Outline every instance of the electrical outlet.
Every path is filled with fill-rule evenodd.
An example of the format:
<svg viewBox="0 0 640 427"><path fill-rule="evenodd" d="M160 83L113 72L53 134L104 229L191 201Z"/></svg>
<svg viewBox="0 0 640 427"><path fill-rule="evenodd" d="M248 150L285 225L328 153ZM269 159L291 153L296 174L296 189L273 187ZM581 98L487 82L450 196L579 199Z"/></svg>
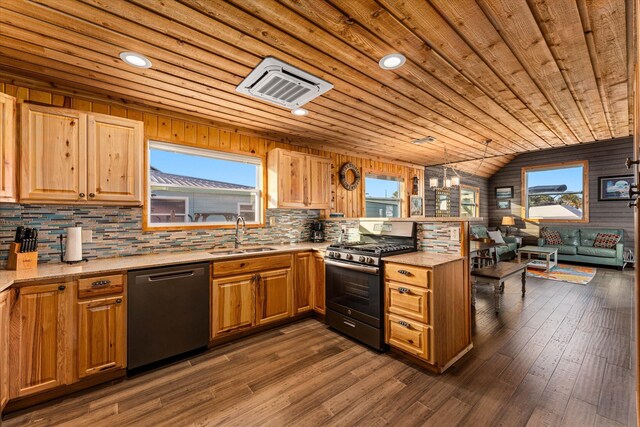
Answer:
<svg viewBox="0 0 640 427"><path fill-rule="evenodd" d="M450 233L450 240L455 241L459 241L460 239L460 228L458 227L452 227L449 229Z"/></svg>
<svg viewBox="0 0 640 427"><path fill-rule="evenodd" d="M92 241L92 230L88 229L83 229L82 232L82 237L81 239L82 243L91 243Z"/></svg>
<svg viewBox="0 0 640 427"><path fill-rule="evenodd" d="M275 226L276 224L276 218L277 217L273 216L269 218L269 225L271 226Z"/></svg>

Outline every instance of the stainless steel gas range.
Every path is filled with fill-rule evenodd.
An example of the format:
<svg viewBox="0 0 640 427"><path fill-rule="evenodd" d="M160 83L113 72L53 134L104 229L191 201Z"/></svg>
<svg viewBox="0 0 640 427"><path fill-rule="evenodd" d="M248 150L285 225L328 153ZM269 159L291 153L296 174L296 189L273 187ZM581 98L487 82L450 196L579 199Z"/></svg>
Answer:
<svg viewBox="0 0 640 427"><path fill-rule="evenodd" d="M415 222L367 221L362 220L360 224L361 241L331 244L328 248L325 256L326 274L326 302L327 306L326 319L329 326L369 346L381 351L386 349L384 342L384 292L383 257L416 251L417 242L416 235L416 226Z"/></svg>

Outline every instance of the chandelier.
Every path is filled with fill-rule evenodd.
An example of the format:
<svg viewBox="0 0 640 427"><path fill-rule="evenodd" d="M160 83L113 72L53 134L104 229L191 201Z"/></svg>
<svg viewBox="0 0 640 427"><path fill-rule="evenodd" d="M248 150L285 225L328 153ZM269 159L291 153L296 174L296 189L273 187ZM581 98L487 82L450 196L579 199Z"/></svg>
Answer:
<svg viewBox="0 0 640 427"><path fill-rule="evenodd" d="M442 180L442 185L440 185L440 179L437 177L431 177L429 180L429 189L450 189L453 187L458 187L460 184L460 177L456 175L448 178L447 172L447 168L444 168L444 172Z"/></svg>

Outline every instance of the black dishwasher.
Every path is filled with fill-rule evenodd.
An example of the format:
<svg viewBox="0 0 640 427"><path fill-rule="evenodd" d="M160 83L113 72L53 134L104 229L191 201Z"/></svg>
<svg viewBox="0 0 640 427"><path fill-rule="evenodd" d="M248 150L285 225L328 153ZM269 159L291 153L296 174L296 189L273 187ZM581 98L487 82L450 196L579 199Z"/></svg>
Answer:
<svg viewBox="0 0 640 427"><path fill-rule="evenodd" d="M169 358L206 347L209 340L209 306L210 302L209 289L209 263L195 263L133 271L128 273L128 332L127 336L128 350L128 369L133 370Z"/></svg>

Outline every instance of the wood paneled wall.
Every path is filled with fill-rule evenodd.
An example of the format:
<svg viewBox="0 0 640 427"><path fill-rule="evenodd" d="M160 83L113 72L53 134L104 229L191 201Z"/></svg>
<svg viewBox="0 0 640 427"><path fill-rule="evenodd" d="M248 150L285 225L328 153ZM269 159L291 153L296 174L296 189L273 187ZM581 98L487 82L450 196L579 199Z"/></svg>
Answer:
<svg viewBox="0 0 640 427"><path fill-rule="evenodd" d="M0 82L0 91L16 97L21 101L27 101L42 104L94 112L143 121L145 125L145 138L161 141L231 152L253 154L265 157L268 151L274 148L282 148L327 157L332 160L332 212L342 212L347 217L363 217L364 207L364 178L365 170L382 175L401 176L405 181L405 203L403 203L403 216L407 216L408 203L411 180L416 175L423 183L424 173L423 168L358 157L343 153L332 152L269 139L256 134L235 129L212 126L205 121L195 117L191 119L182 115L162 114L154 113L151 107L146 111L130 107L120 102L103 102L59 94L54 91L46 91ZM339 184L338 173L341 165L347 162L353 162L362 172L363 181L355 191L347 191Z"/></svg>
<svg viewBox="0 0 640 427"><path fill-rule="evenodd" d="M627 207L627 201L598 201L598 178L603 176L632 175L632 171L627 169L624 164L626 157L633 157L633 146L631 137L622 139L606 141L532 153L525 153L518 156L509 164L493 176L489 182L489 225L493 227L499 226L502 216L507 215L513 215L516 219L516 225L522 234L534 238L538 238L540 226L550 225L559 225L580 228L622 228L625 232L625 247L632 248L634 240L634 210ZM590 219L588 223L568 223L554 224L550 222L539 223L524 221L520 218L521 212L521 168L527 166L534 166L564 162L577 161L586 159L589 163L589 181ZM496 208L495 187L514 186L514 197L511 201L511 210L501 210Z"/></svg>

